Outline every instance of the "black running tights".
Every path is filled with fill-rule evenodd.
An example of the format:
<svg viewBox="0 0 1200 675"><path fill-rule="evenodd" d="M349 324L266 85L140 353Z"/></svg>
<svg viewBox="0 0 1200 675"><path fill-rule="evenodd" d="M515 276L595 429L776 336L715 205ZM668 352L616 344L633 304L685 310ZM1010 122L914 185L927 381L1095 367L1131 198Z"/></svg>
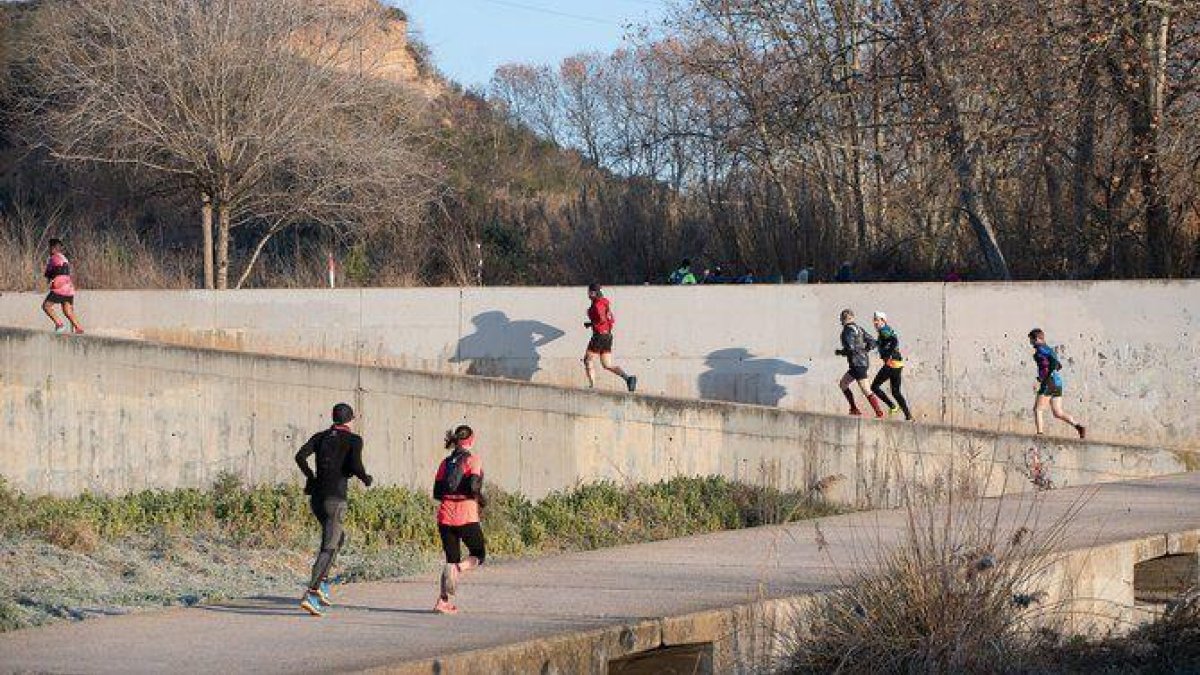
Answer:
<svg viewBox="0 0 1200 675"><path fill-rule="evenodd" d="M902 383L902 368L893 368L884 364L877 373L871 385L872 392L877 396L890 408L894 407L892 400L884 392L882 388L883 383L888 382L893 396L903 412L906 419L911 419L911 414L907 403L901 391Z"/></svg>

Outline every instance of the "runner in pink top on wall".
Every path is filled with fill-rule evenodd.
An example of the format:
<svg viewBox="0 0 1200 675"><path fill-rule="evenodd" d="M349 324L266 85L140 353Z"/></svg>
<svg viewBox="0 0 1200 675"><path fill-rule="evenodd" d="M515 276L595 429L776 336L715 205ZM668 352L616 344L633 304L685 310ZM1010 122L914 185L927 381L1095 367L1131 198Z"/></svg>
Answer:
<svg viewBox="0 0 1200 675"><path fill-rule="evenodd" d="M53 305L61 305L63 314L75 334L82 334L84 330L75 317L73 305L75 290L71 277L70 263L63 253L61 240L53 237L49 242L50 253L44 274L50 285L49 292L42 305L43 310L55 325L55 332L60 333L66 332L66 327L61 319L56 316Z"/></svg>

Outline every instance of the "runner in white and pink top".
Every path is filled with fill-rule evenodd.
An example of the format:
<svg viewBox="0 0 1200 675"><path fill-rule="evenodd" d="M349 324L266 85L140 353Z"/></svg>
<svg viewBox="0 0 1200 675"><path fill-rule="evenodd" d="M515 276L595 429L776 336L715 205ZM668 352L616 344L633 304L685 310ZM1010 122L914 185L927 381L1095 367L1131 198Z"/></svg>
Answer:
<svg viewBox="0 0 1200 675"><path fill-rule="evenodd" d="M70 274L70 263L63 253L61 240L52 238L49 242L50 252L44 275L50 283L50 290L42 305L43 310L54 323L56 332L66 332L65 324L54 314L54 305L61 305L63 313L70 323L74 333L79 334L84 332L74 313L73 305L75 290Z"/></svg>

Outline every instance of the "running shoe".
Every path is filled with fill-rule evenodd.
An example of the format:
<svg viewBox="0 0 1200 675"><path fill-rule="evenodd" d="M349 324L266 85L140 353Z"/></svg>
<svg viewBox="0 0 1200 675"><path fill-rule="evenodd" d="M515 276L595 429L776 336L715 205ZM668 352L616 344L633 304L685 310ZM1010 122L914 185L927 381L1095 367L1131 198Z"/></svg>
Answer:
<svg viewBox="0 0 1200 675"><path fill-rule="evenodd" d="M1078 433L1080 439L1086 439L1086 427L1081 424L1076 424L1075 427Z"/></svg>
<svg viewBox="0 0 1200 675"><path fill-rule="evenodd" d="M628 391L632 393L636 391L637 381L637 376L629 376L626 380L627 387Z"/></svg>
<svg viewBox="0 0 1200 675"><path fill-rule="evenodd" d="M84 330L81 328L77 328L73 330L74 334L84 334Z"/></svg>
<svg viewBox="0 0 1200 675"><path fill-rule="evenodd" d="M67 329L65 325L57 325L54 329L55 334L63 334L67 332Z"/></svg>
<svg viewBox="0 0 1200 675"><path fill-rule="evenodd" d="M458 614L458 608L448 600L444 600L439 598L435 604L433 611L440 614Z"/></svg>
<svg viewBox="0 0 1200 675"><path fill-rule="evenodd" d="M318 598L323 605L330 608L333 604L331 601L331 584L327 581L322 581L315 592Z"/></svg>
<svg viewBox="0 0 1200 675"><path fill-rule="evenodd" d="M897 414L901 412L901 409L897 406L892 406L888 408L888 416L892 416Z"/></svg>
<svg viewBox="0 0 1200 675"><path fill-rule="evenodd" d="M308 591L300 603L300 607L311 615L318 617L323 616L323 609L317 593L313 591Z"/></svg>
<svg viewBox="0 0 1200 675"><path fill-rule="evenodd" d="M862 415L862 411L856 408L851 408L849 411L849 415L856 416L860 416Z"/></svg>

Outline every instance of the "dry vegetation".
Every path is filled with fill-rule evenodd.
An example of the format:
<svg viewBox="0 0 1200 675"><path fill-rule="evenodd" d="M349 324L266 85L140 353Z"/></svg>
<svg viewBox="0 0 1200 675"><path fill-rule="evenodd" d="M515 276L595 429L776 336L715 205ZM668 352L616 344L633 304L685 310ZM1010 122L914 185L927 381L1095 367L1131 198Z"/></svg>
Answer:
<svg viewBox="0 0 1200 675"><path fill-rule="evenodd" d="M1162 616L1127 633L1082 636L1072 633L1071 598L1052 598L1049 585L1061 555L1054 552L1083 502L1075 502L1061 519L1041 524L1037 496L1011 496L996 500L939 504L923 498L907 506L907 526L897 541L864 548L862 564L842 580L843 587L820 598L785 632L783 656L765 670L778 673L1023 673L1185 673L1200 670L1200 652L1195 641L1200 635L1200 600L1191 592L1170 605Z"/></svg>
<svg viewBox="0 0 1200 675"><path fill-rule="evenodd" d="M681 4L660 29L648 29L637 47L608 54L580 54L554 68L513 65L497 70L492 91L514 119L610 170L672 188L643 195L633 186L611 202L601 193L579 197L581 207L622 211L594 234L622 255L607 261L628 277L647 273L646 258L667 249L763 274L790 274L811 262L826 279L844 258L872 277L936 278L955 265L977 277L1064 278L1200 275L1200 212L1197 207L1200 148L1200 5L1194 2L1141 0L1124 3L1066 0L695 0Z"/></svg>
<svg viewBox="0 0 1200 675"><path fill-rule="evenodd" d="M93 285L312 286L322 282L327 254L335 254L346 285L470 284L481 278L488 285L658 281L684 255L773 279L811 264L822 279L848 259L863 278L938 279L952 267L969 277L1062 278L1185 277L1200 274L1200 126L1200 11L1195 3L1138 0L1121 6L1089 0L955 3L938 0L697 0L681 3L663 26L643 31L629 50L571 57L555 69L513 65L498 69L488 98L437 82L426 49L396 38L404 18L371 0L319 3L279 0L213 3L230 21L199 21L189 1L44 0L0 5L0 123L0 229L28 222L66 240L77 269ZM138 242L152 254L131 267L85 250L99 241ZM44 254L36 242L9 256L37 260ZM8 289L38 283L24 272Z"/></svg>

